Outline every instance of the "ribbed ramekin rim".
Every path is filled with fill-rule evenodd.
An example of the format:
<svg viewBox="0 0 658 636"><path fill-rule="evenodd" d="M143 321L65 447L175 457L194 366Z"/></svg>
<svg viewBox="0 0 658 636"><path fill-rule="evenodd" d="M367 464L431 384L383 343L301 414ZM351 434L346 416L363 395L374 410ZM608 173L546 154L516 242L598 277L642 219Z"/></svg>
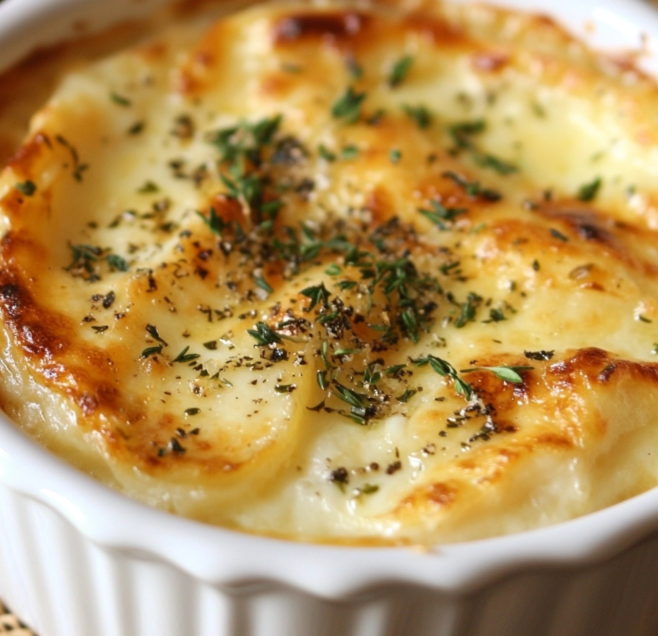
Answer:
<svg viewBox="0 0 658 636"><path fill-rule="evenodd" d="M136 559L165 563L195 579L216 585L239 587L255 584L283 584L324 598L343 599L377 588L394 585L414 585L454 594L470 593L500 578L522 571L539 568L576 568L605 561L658 531L658 488L601 511L567 522L528 532L457 544L440 545L433 548L397 547L349 547L300 543L247 534L203 524L153 509L131 500L79 472L40 446L0 414L0 482L15 493L40 503L55 511L89 541L102 547L117 550Z"/></svg>
<svg viewBox="0 0 658 636"><path fill-rule="evenodd" d="M196 579L218 585L283 584L319 596L337 600L387 585L416 585L456 595L471 592L501 577L532 568L573 568L604 561L658 531L658 488L603 510L568 522L533 531L467 543L443 545L431 549L399 548L357 548L298 543L251 535L205 525L141 505L87 477L41 447L0 414L0 482L16 494L38 502L57 512L91 543L142 559L158 560ZM47 14L83 6L89 0L7 0L0 7L0 50L4 44L15 47L14 58L28 52L13 35L31 24L30 9L40 11L39 21L49 18ZM603 11L629 11L642 28L658 35L658 15L638 0L589 1ZM498 3L530 8L533 0L505 0Z"/></svg>

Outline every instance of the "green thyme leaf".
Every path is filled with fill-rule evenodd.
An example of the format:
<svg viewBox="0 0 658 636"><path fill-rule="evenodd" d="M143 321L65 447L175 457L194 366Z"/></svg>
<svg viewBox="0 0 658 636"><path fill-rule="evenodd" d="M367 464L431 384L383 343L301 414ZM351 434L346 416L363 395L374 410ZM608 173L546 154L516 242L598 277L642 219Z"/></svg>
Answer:
<svg viewBox="0 0 658 636"><path fill-rule="evenodd" d="M416 106L404 105L403 108L404 112L413 120L420 129L426 129L430 127L433 117L429 110L424 106L420 105Z"/></svg>
<svg viewBox="0 0 658 636"><path fill-rule="evenodd" d="M110 95L111 100L116 104L126 107L131 106L132 102L127 98L119 94L112 92Z"/></svg>
<svg viewBox="0 0 658 636"><path fill-rule="evenodd" d="M16 189L20 191L24 195L30 197L36 192L37 188L36 184L30 180L26 180L25 182L20 182L15 184Z"/></svg>
<svg viewBox="0 0 658 636"><path fill-rule="evenodd" d="M305 311L311 311L319 304L326 308L328 305L328 301L331 294L325 287L324 282L319 285L310 287L303 289L300 293L310 299L311 303Z"/></svg>
<svg viewBox="0 0 658 636"><path fill-rule="evenodd" d="M443 377L448 377L453 380L457 393L461 395L467 400L471 398L473 394L473 390L471 386L459 377L457 370L451 364L444 360L430 354L430 355L420 358L410 360L417 366L423 366L427 364L439 375Z"/></svg>
<svg viewBox="0 0 658 636"><path fill-rule="evenodd" d="M189 346L186 346L176 357L173 361L175 363L184 363L189 362L196 359L201 355L193 353L188 354Z"/></svg>
<svg viewBox="0 0 658 636"><path fill-rule="evenodd" d="M352 160L356 159L359 155L359 148L353 144L349 144L342 149L340 154L340 158L344 160Z"/></svg>
<svg viewBox="0 0 658 636"><path fill-rule="evenodd" d="M163 346L161 345L157 345L159 346L154 346L146 348L141 352L141 358L146 358L152 355L154 355L158 354L162 352Z"/></svg>
<svg viewBox="0 0 658 636"><path fill-rule="evenodd" d="M147 333L155 340L165 346L168 346L168 344L160 335L157 329L154 325L148 324L147 323L146 328Z"/></svg>
<svg viewBox="0 0 658 636"><path fill-rule="evenodd" d="M347 123L355 123L359 119L361 112L361 106L367 95L364 91L360 93L356 91L350 85L345 92L333 105L331 113L335 119L343 119Z"/></svg>
<svg viewBox="0 0 658 636"><path fill-rule="evenodd" d="M395 63L388 80L388 84L392 89L400 85L407 75L413 63L413 57L409 55L403 57Z"/></svg>
<svg viewBox="0 0 658 636"><path fill-rule="evenodd" d="M473 155L476 163L483 168L490 169L502 175L508 175L519 171L518 167L514 164L490 154L477 152Z"/></svg>
<svg viewBox="0 0 658 636"><path fill-rule="evenodd" d="M475 321L476 311L482 301L482 297L472 291L467 295L467 299L463 305L461 311L454 324L458 328L463 328L467 323Z"/></svg>
<svg viewBox="0 0 658 636"><path fill-rule="evenodd" d="M413 396L417 394L418 391L415 389L407 389L402 395L397 398L398 401L402 403L407 403Z"/></svg>
<svg viewBox="0 0 658 636"><path fill-rule="evenodd" d="M603 182L601 178L597 177L593 182L584 185L579 188L577 195L578 199L584 202L590 202L594 200L598 194Z"/></svg>
<svg viewBox="0 0 658 636"><path fill-rule="evenodd" d="M399 149L395 148L390 150L389 154L389 158L391 162L391 163L395 164L399 163L402 157L402 153Z"/></svg>
<svg viewBox="0 0 658 636"><path fill-rule="evenodd" d="M161 191L158 185L152 181L148 180L137 190L138 193L143 194L155 193Z"/></svg>
<svg viewBox="0 0 658 636"><path fill-rule="evenodd" d="M340 399L353 407L365 409L369 406L368 396L357 392L333 380L333 388L334 386L336 396Z"/></svg>
<svg viewBox="0 0 658 636"><path fill-rule="evenodd" d="M127 261L122 257L118 255L114 254L108 254L106 257L106 261L109 266L111 271L125 272L129 271L129 267Z"/></svg>
<svg viewBox="0 0 658 636"><path fill-rule="evenodd" d="M254 326L257 328L248 330L246 332L256 340L258 346L264 346L272 344L278 344L282 343L282 338L265 323L259 322Z"/></svg>
<svg viewBox="0 0 658 636"><path fill-rule="evenodd" d="M217 213L215 207L210 207L208 218L197 210L197 214L214 234L221 236L226 229L228 225Z"/></svg>
<svg viewBox="0 0 658 636"><path fill-rule="evenodd" d="M420 213L442 230L448 229L448 227L445 223L446 221L450 222L455 220L459 216L468 212L468 209L462 208L445 208L439 201L432 200L430 203L432 207L431 211L424 209L419 209Z"/></svg>
<svg viewBox="0 0 658 636"><path fill-rule="evenodd" d="M275 392L283 394L288 393L292 393L297 387L297 385L293 384L287 384L285 385L281 384L275 386Z"/></svg>
<svg viewBox="0 0 658 636"><path fill-rule="evenodd" d="M269 294L273 293L273 289L261 275L252 274L257 287L264 290Z"/></svg>
<svg viewBox="0 0 658 636"><path fill-rule="evenodd" d="M329 162L332 162L336 160L336 154L327 149L322 143L318 147L318 153L321 158Z"/></svg>
<svg viewBox="0 0 658 636"><path fill-rule="evenodd" d="M504 381L515 384L523 383L523 379L519 373L535 369L534 367L528 366L493 366L491 367L478 367L461 370L462 373L469 373L479 371L488 371L493 373L498 378Z"/></svg>

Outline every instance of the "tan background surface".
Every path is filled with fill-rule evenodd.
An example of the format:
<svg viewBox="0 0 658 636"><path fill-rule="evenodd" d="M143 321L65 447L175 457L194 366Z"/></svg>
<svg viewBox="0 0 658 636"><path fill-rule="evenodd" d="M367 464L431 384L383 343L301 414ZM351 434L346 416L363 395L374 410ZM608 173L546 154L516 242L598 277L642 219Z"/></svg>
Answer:
<svg viewBox="0 0 658 636"><path fill-rule="evenodd" d="M18 619L17 617L9 613L9 612L0 599L0 635L9 634L12 636L35 636L33 632L25 627Z"/></svg>

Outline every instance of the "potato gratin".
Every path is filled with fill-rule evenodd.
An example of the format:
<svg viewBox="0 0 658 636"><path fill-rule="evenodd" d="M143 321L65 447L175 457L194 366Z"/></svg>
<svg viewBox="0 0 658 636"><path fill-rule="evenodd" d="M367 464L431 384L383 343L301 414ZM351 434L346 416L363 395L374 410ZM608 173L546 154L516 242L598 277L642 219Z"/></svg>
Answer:
<svg viewBox="0 0 658 636"><path fill-rule="evenodd" d="M513 532L582 515L646 490L658 482L658 139L656 86L628 65L595 55L545 18L481 7L389 2L370 5L262 5L222 19L202 31L176 31L68 74L45 106L33 117L29 135L0 176L0 308L4 326L3 403L6 410L45 445L104 482L147 504L203 521L252 532L310 541L429 544Z"/></svg>

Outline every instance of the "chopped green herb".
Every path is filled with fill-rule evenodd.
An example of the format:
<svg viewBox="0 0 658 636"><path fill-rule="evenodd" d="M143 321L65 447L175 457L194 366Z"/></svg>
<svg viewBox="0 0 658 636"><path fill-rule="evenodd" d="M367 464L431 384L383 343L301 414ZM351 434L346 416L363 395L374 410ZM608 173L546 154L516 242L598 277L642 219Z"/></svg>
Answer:
<svg viewBox="0 0 658 636"><path fill-rule="evenodd" d="M430 127L433 118L432 115L426 107L421 105L417 106L404 105L403 108L404 112L413 120L420 129L426 129Z"/></svg>
<svg viewBox="0 0 658 636"><path fill-rule="evenodd" d="M114 92L113 91L110 95L111 100L115 103L122 106L127 107L132 105L132 102L127 98Z"/></svg>
<svg viewBox="0 0 658 636"><path fill-rule="evenodd" d="M468 209L462 208L446 208L439 202L433 199L430 203L432 207L431 211L423 209L419 209L420 213L442 230L448 229L448 227L445 223L446 221L451 222L459 216L468 212Z"/></svg>
<svg viewBox="0 0 658 636"><path fill-rule="evenodd" d="M395 148L390 150L389 154L389 158L391 162L391 163L395 164L399 163L402 157L402 153L399 149Z"/></svg>
<svg viewBox="0 0 658 636"><path fill-rule="evenodd" d="M498 378L504 381L515 384L523 383L523 379L519 373L535 369L534 367L528 366L493 366L491 367L478 367L461 370L462 373L469 373L479 371L488 371L493 373Z"/></svg>
<svg viewBox="0 0 658 636"><path fill-rule="evenodd" d="M334 350L333 355L337 357L351 355L358 353L363 349L359 348L338 348Z"/></svg>
<svg viewBox="0 0 658 636"><path fill-rule="evenodd" d="M519 171L518 167L512 163L494 156L490 154L477 152L473 155L475 162L481 167L493 170L502 175L508 175Z"/></svg>
<svg viewBox="0 0 658 636"><path fill-rule="evenodd" d="M216 340L211 340L213 341L208 341L202 344L207 349L212 350L216 350L218 346L218 344Z"/></svg>
<svg viewBox="0 0 658 636"><path fill-rule="evenodd" d="M503 175L507 175L518 171L517 167L511 163L487 153L481 152L471 137L483 132L486 130L486 123L483 119L455 124L448 127L448 130L458 150L467 150L471 153L476 164L484 168L491 169Z"/></svg>
<svg viewBox="0 0 658 636"><path fill-rule="evenodd" d="M490 320L486 322L499 322L507 320L501 308L494 308L490 310Z"/></svg>
<svg viewBox="0 0 658 636"><path fill-rule="evenodd" d="M318 370L316 375L317 379L317 382L321 390L326 390L328 386L327 375L327 370Z"/></svg>
<svg viewBox="0 0 658 636"><path fill-rule="evenodd" d="M375 493L379 491L379 487L380 486L367 483L358 489L359 494L366 495L374 494Z"/></svg>
<svg viewBox="0 0 658 636"><path fill-rule="evenodd" d="M393 67L388 80L389 87L394 88L401 84L406 77L413 63L413 56L407 55L398 60Z"/></svg>
<svg viewBox="0 0 658 636"><path fill-rule="evenodd" d="M355 123L359 119L361 112L361 106L367 95L365 92L360 93L356 91L350 86L340 98L333 104L332 111L332 116L336 119L343 119L347 123Z"/></svg>
<svg viewBox="0 0 658 636"><path fill-rule="evenodd" d="M476 310L482 301L482 297L473 292L469 292L466 302L462 306L461 312L455 322L455 327L459 328L463 328L466 324L475 320Z"/></svg>
<svg viewBox="0 0 658 636"><path fill-rule="evenodd" d="M254 326L257 328L248 330L246 332L256 340L258 346L264 346L272 344L278 344L282 343L282 338L265 323L259 322Z"/></svg>
<svg viewBox="0 0 658 636"><path fill-rule="evenodd" d="M227 228L227 224L225 222L217 213L214 207L211 207L209 211L209 216L207 217L200 212L197 211L197 215L201 218L211 231L221 237L223 231Z"/></svg>
<svg viewBox="0 0 658 636"><path fill-rule="evenodd" d="M261 275L252 274L257 287L264 290L269 294L273 293L273 289Z"/></svg>
<svg viewBox="0 0 658 636"><path fill-rule="evenodd" d="M353 407L366 409L369 405L369 400L367 395L361 394L335 381L334 380L333 384L337 397Z"/></svg>
<svg viewBox="0 0 658 636"><path fill-rule="evenodd" d="M342 271L341 267L339 265L335 264L331 264L324 270L325 274L329 275L330 276L335 276L339 275Z"/></svg>
<svg viewBox="0 0 658 636"><path fill-rule="evenodd" d="M397 397L398 402L405 403L407 403L418 391L415 389L407 389L401 396Z"/></svg>
<svg viewBox="0 0 658 636"><path fill-rule="evenodd" d="M465 398L470 399L473 394L473 390L471 386L459 377L457 370L451 364L444 360L430 354L430 355L420 358L410 360L417 366L423 366L427 364L438 374L443 377L448 377L453 380L457 392Z"/></svg>
<svg viewBox="0 0 658 636"><path fill-rule="evenodd" d="M185 410L184 412L186 416L192 416L196 415L200 412L200 408L193 407Z"/></svg>
<svg viewBox="0 0 658 636"><path fill-rule="evenodd" d="M136 135L142 133L145 127L145 123L141 121L139 121L132 125L128 130L128 134L132 135Z"/></svg>
<svg viewBox="0 0 658 636"><path fill-rule="evenodd" d="M175 363L184 363L189 362L196 359L200 357L200 354L189 353L188 355L189 346L186 346L176 357L173 361Z"/></svg>
<svg viewBox="0 0 658 636"><path fill-rule="evenodd" d="M143 194L147 194L152 193L159 192L160 187L152 181L148 180L137 190L138 193Z"/></svg>
<svg viewBox="0 0 658 636"><path fill-rule="evenodd" d="M464 141L463 137L483 133L486 129L486 122L482 118L477 120L453 124L448 127L449 132L458 146L463 147L469 147L470 142Z"/></svg>
<svg viewBox="0 0 658 636"><path fill-rule="evenodd" d="M162 352L163 346L161 345L157 345L159 346L154 346L146 348L143 350L140 357L142 358L146 358L150 356L158 354Z"/></svg>
<svg viewBox="0 0 658 636"><path fill-rule="evenodd" d="M98 333L102 333L108 330L110 328L107 325L99 326L92 325L92 329Z"/></svg>
<svg viewBox="0 0 658 636"><path fill-rule="evenodd" d="M165 346L168 346L168 344L160 335L157 329L154 325L148 324L147 323L146 328L147 333L155 340Z"/></svg>
<svg viewBox="0 0 658 636"><path fill-rule="evenodd" d="M399 365L394 365L387 368L386 368L384 372L386 376L393 377L398 376L400 372L401 371L406 368L407 364L397 364Z"/></svg>
<svg viewBox="0 0 658 636"><path fill-rule="evenodd" d="M550 232L551 236L561 241L566 242L569 240L567 236L563 234L558 230L551 227Z"/></svg>
<svg viewBox="0 0 658 636"><path fill-rule="evenodd" d="M20 191L24 195L30 197L36 192L37 188L36 184L30 180L26 180L25 182L20 182L15 184L16 189Z"/></svg>
<svg viewBox="0 0 658 636"><path fill-rule="evenodd" d="M292 393L298 387L294 384L290 384L284 385L280 384L275 386L275 391L282 394L287 393Z"/></svg>
<svg viewBox="0 0 658 636"><path fill-rule="evenodd" d="M463 189L469 197L478 197L491 202L495 202L500 200L502 196L498 191L482 187L479 182L470 182L459 174L451 171L445 171L442 176L450 179L457 185Z"/></svg>
<svg viewBox="0 0 658 636"><path fill-rule="evenodd" d="M341 159L346 160L352 160L356 159L359 155L359 150L357 146L353 144L349 144L342 149L340 155Z"/></svg>
<svg viewBox="0 0 658 636"><path fill-rule="evenodd" d="M114 254L107 254L106 259L111 271L125 272L129 271L129 267L127 261L122 257L118 255Z"/></svg>
<svg viewBox="0 0 658 636"><path fill-rule="evenodd" d="M325 287L324 282L319 285L310 287L303 289L300 293L310 299L311 303L305 311L311 311L319 304L326 308L328 305L328 301L331 294Z"/></svg>
<svg viewBox="0 0 658 636"><path fill-rule="evenodd" d="M584 185L579 188L577 195L578 199L584 202L589 202L593 201L596 197L602 185L602 179L599 177L592 182Z"/></svg>
<svg viewBox="0 0 658 636"><path fill-rule="evenodd" d="M318 147L318 153L321 158L329 162L332 162L336 160L336 154L327 149L322 143Z"/></svg>
<svg viewBox="0 0 658 636"><path fill-rule="evenodd" d="M101 247L83 244L69 246L72 253L72 262L64 269L73 273L74 276L81 276L91 282L99 280L94 263L96 263L102 255L103 251Z"/></svg>

